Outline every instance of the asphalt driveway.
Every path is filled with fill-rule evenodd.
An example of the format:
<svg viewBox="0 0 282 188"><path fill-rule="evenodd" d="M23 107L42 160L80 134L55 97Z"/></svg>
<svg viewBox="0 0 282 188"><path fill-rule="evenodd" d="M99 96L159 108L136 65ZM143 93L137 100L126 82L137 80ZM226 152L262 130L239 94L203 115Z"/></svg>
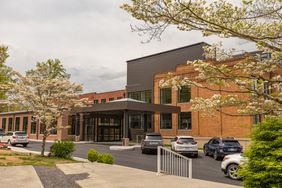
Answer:
<svg viewBox="0 0 282 188"><path fill-rule="evenodd" d="M77 143L76 146L76 150L73 155L76 157L87 158L87 151L90 149L94 149L102 153L110 153L114 156L115 164L135 168L156 172L157 170L157 156L152 154L147 155L141 154L141 150L138 148L132 151L113 151L109 150L109 145L88 144L82 143ZM193 178L211 181L229 184L236 185L241 185L240 181L231 180L222 173L220 167L221 161L215 161L213 158L204 156L203 152L199 152L199 157L193 159ZM40 151L41 147L41 142L31 142L26 149L34 151ZM46 151L48 151L50 147L51 143L46 143Z"/></svg>

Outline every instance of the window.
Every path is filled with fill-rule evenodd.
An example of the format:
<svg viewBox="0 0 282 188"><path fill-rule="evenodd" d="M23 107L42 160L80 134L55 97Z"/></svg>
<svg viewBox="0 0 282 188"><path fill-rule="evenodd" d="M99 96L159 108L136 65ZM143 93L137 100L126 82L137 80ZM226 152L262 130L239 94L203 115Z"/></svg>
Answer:
<svg viewBox="0 0 282 188"><path fill-rule="evenodd" d="M2 118L2 128L5 132L6 128L6 118Z"/></svg>
<svg viewBox="0 0 282 188"><path fill-rule="evenodd" d="M57 130L58 129L54 128L50 130L50 134L52 135L56 135L57 134ZM53 127L57 127L57 121L54 121L53 123Z"/></svg>
<svg viewBox="0 0 282 188"><path fill-rule="evenodd" d="M44 134L45 130L45 127L47 127L41 124L40 125L40 134Z"/></svg>
<svg viewBox="0 0 282 188"><path fill-rule="evenodd" d="M15 122L15 131L19 131L20 129L20 117L16 117Z"/></svg>
<svg viewBox="0 0 282 188"><path fill-rule="evenodd" d="M68 134L71 135L75 135L75 130L76 120L76 116L74 115L70 116L68 118L68 125L70 125L70 128L68 130Z"/></svg>
<svg viewBox="0 0 282 188"><path fill-rule="evenodd" d="M96 98L93 102L94 104L98 104L99 102Z"/></svg>
<svg viewBox="0 0 282 188"><path fill-rule="evenodd" d="M143 91L129 92L128 95L129 98L137 100L142 101L149 103L151 103L151 90L145 90Z"/></svg>
<svg viewBox="0 0 282 188"><path fill-rule="evenodd" d="M182 88L178 90L178 101L179 103L190 102L191 96L191 88L189 87L182 87Z"/></svg>
<svg viewBox="0 0 282 188"><path fill-rule="evenodd" d="M36 134L36 127L37 123L35 118L33 117L32 116L31 124L31 128L30 133L32 134Z"/></svg>
<svg viewBox="0 0 282 188"><path fill-rule="evenodd" d="M117 97L118 100L124 98L122 97Z"/></svg>
<svg viewBox="0 0 282 188"><path fill-rule="evenodd" d="M178 129L182 129L191 130L192 128L192 123L191 112L181 112L179 115L179 124Z"/></svg>
<svg viewBox="0 0 282 188"><path fill-rule="evenodd" d="M114 98L109 98L109 101L114 101Z"/></svg>
<svg viewBox="0 0 282 188"><path fill-rule="evenodd" d="M172 127L172 114L167 113L165 114L161 114L160 124L160 128L163 129L171 129Z"/></svg>
<svg viewBox="0 0 282 188"><path fill-rule="evenodd" d="M261 117L258 113L257 115L254 115L253 118L253 124L257 124L261 122Z"/></svg>
<svg viewBox="0 0 282 188"><path fill-rule="evenodd" d="M27 132L28 124L28 117L23 117L23 131Z"/></svg>
<svg viewBox="0 0 282 188"><path fill-rule="evenodd" d="M163 104L171 104L172 100L171 92L171 88L162 88L164 89L160 89L160 103Z"/></svg>
<svg viewBox="0 0 282 188"><path fill-rule="evenodd" d="M129 117L129 122L130 128L134 128L139 129L143 128L143 121L144 121L141 114L130 114Z"/></svg>
<svg viewBox="0 0 282 188"><path fill-rule="evenodd" d="M8 131L12 131L13 127L13 120L14 119L10 118L8 120Z"/></svg>
<svg viewBox="0 0 282 188"><path fill-rule="evenodd" d="M106 99L101 99L101 103L106 103Z"/></svg>

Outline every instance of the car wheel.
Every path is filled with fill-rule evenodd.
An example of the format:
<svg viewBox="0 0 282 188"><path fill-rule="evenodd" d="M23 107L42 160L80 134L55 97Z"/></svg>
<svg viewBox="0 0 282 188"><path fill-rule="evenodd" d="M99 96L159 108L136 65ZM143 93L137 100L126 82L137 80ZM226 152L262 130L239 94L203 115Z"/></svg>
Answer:
<svg viewBox="0 0 282 188"><path fill-rule="evenodd" d="M194 154L194 157L197 158L198 158L198 154Z"/></svg>
<svg viewBox="0 0 282 188"><path fill-rule="evenodd" d="M23 147L27 147L27 144L23 144Z"/></svg>
<svg viewBox="0 0 282 188"><path fill-rule="evenodd" d="M207 150L205 146L204 148L204 155L207 156L209 155Z"/></svg>
<svg viewBox="0 0 282 188"><path fill-rule="evenodd" d="M227 168L227 174L231 179L238 180L239 178L238 174L237 176L238 168L238 164L230 164Z"/></svg>
<svg viewBox="0 0 282 188"><path fill-rule="evenodd" d="M219 160L218 152L216 150L213 155L213 157L215 160Z"/></svg>

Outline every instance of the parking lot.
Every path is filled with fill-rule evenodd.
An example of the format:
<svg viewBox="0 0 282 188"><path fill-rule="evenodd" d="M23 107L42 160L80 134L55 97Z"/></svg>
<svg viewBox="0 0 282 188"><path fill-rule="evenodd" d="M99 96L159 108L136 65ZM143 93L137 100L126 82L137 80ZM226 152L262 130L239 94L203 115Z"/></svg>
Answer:
<svg viewBox="0 0 282 188"><path fill-rule="evenodd" d="M87 144L83 143L77 143L76 146L76 150L74 153L74 157L87 158L87 151L90 149L94 149L102 153L110 153L114 156L115 164L129 167L152 171L156 172L157 168L157 156L153 154L141 154L141 149L137 148L132 151L113 151L109 150L109 146L107 145ZM232 180L225 176L221 171L220 167L221 161L215 161L213 158L205 156L202 152L199 152L199 158L193 158L193 178L211 181L229 184L236 185L241 185L241 181ZM37 142L31 142L26 149L34 151L40 151L41 147L41 143ZM51 143L46 143L46 150L49 150Z"/></svg>

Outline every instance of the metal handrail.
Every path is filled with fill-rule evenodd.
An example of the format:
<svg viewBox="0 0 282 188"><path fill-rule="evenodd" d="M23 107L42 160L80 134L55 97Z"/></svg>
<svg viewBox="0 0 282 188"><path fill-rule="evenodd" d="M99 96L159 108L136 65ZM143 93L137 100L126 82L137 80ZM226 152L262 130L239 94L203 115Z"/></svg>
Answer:
<svg viewBox="0 0 282 188"><path fill-rule="evenodd" d="M163 173L164 174L174 175L178 176L187 177L190 179L192 178L192 159L188 158L162 146L158 146L157 165L157 173L159 174Z"/></svg>

